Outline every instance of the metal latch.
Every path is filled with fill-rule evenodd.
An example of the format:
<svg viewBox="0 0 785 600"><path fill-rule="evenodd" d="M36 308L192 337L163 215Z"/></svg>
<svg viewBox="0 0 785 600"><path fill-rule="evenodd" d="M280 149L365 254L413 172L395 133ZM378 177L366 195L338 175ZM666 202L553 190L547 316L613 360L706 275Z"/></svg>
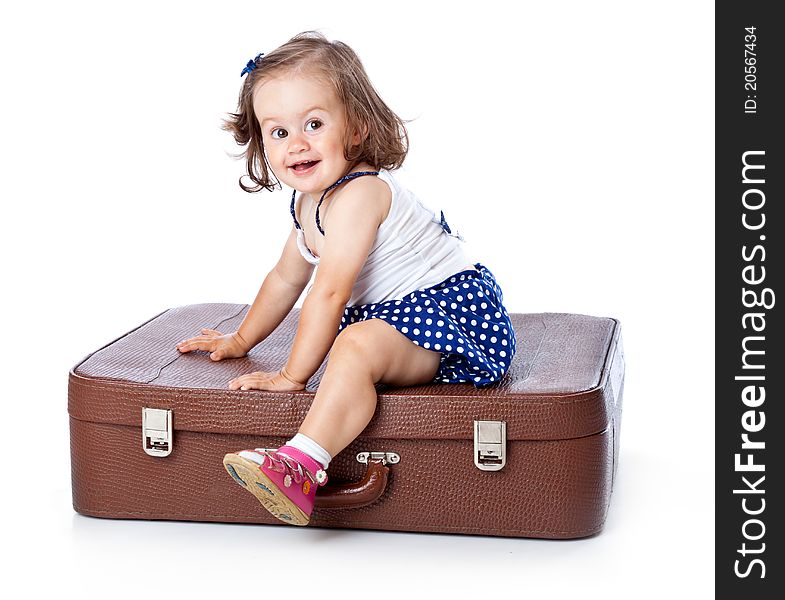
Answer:
<svg viewBox="0 0 785 600"><path fill-rule="evenodd" d="M159 409L142 407L142 426L143 448L145 452L149 455L157 457L164 457L171 454L173 442L172 411L167 409Z"/></svg>
<svg viewBox="0 0 785 600"><path fill-rule="evenodd" d="M474 421L474 463L480 469L486 471L496 471L502 469L506 463L506 421Z"/></svg>
<svg viewBox="0 0 785 600"><path fill-rule="evenodd" d="M374 460L376 461L381 460L383 465L390 464L396 464L400 461L400 457L397 453L391 452L362 452L357 454L356 459L359 462L363 464L368 464L369 460Z"/></svg>

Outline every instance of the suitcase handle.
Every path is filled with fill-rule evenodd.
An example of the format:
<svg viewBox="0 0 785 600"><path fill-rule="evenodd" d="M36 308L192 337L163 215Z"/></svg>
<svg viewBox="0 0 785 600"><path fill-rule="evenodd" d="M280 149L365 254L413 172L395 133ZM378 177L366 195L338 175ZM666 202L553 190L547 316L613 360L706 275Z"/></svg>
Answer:
<svg viewBox="0 0 785 600"><path fill-rule="evenodd" d="M363 478L359 481L340 484L327 484L319 490L315 497L315 508L341 509L348 508L356 508L369 505L377 501L385 491L388 482L389 468L384 464L384 460L370 458L368 462L367 470Z"/></svg>

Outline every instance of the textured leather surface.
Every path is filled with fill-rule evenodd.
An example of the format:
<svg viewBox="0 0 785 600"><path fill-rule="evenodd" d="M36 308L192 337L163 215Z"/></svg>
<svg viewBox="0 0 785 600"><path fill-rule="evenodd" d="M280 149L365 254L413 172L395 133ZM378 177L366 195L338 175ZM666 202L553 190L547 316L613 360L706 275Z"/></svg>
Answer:
<svg viewBox="0 0 785 600"><path fill-rule="evenodd" d="M237 329L246 311L246 305L206 304L171 309L88 357L71 372L69 388L69 414L81 420L139 426L142 406L174 409L176 430L286 436L296 431L306 414L326 365L322 365L303 392L278 393L227 389L229 380L251 371L276 371L286 363L300 312L295 309L270 337L243 358L213 362L204 351L181 355L174 347L180 340L198 333L203 326L228 332ZM608 428L613 407L606 383L608 354L619 332L618 322L607 318L549 313L511 316L520 347L504 380L480 392L470 384L434 384L403 388L379 388L379 408L366 433L373 437L468 439L473 435L472 419L506 420L509 439L564 439L594 434Z"/></svg>
<svg viewBox="0 0 785 600"><path fill-rule="evenodd" d="M367 506L348 509L316 508L311 524L318 526L558 538L583 537L602 530L617 462L624 373L624 362L619 323L613 320L572 314L511 315L520 346L507 377L496 385L479 391L470 384L439 384L381 390L378 412L361 436L331 462L329 475L332 483L361 480L367 468L354 460L360 451L394 451L401 455L401 463L391 466L383 497ZM250 371L279 369L286 361L300 312L294 310L273 334L244 358L213 363L203 351L179 356L174 344L208 326L226 332L236 330L248 307L244 305L206 304L176 308L165 312L84 359L68 376L74 508L80 513L103 517L278 523L224 473L221 460L226 452L248 447L276 447L295 433L311 404L324 364L302 392L278 393L226 389L229 379ZM479 419L507 421L507 465L499 472L481 472L473 463L473 421ZM175 429L173 454L164 458L148 457L141 448L141 407L172 408Z"/></svg>

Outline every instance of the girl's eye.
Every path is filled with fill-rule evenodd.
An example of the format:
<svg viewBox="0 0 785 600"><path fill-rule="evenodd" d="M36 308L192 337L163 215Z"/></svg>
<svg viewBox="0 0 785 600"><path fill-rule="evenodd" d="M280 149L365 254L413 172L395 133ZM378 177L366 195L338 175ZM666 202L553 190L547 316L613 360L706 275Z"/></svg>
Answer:
<svg viewBox="0 0 785 600"><path fill-rule="evenodd" d="M288 134L286 130L282 128L276 128L272 130L271 134L272 138L277 139L281 139L285 138Z"/></svg>
<svg viewBox="0 0 785 600"><path fill-rule="evenodd" d="M320 121L316 119L309 121L306 125L306 131L313 131L319 128L323 125L321 121Z"/></svg>

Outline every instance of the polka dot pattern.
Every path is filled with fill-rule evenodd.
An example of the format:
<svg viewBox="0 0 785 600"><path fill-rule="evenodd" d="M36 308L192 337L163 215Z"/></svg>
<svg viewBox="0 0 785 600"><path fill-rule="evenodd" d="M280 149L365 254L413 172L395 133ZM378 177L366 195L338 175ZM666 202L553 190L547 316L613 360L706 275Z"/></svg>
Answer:
<svg viewBox="0 0 785 600"><path fill-rule="evenodd" d="M472 382L477 388L493 384L502 378L509 368L517 346L513 327L503 303L502 292L490 270L478 262L474 269L462 271L432 287L416 291L400 299L381 303L350 306L345 309L338 332L353 323L373 318L384 320L410 339L415 344L427 349L441 353L440 367L433 382L450 383Z"/></svg>

